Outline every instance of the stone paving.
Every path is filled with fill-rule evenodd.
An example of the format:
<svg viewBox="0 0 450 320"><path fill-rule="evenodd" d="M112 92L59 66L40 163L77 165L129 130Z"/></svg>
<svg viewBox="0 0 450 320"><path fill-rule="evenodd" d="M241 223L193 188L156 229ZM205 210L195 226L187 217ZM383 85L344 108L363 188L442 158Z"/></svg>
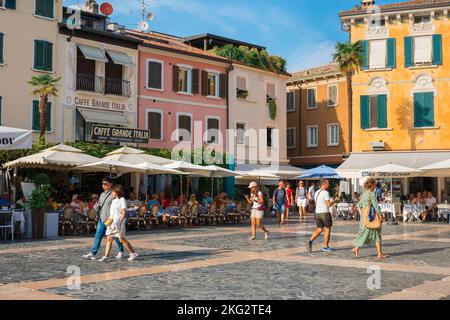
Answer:
<svg viewBox="0 0 450 320"><path fill-rule="evenodd" d="M88 251L93 237L75 237L46 241L21 241L14 243L0 242L0 299L222 299L227 300L258 299L450 299L450 224L402 224L398 226L385 226L383 230L384 250L391 257L384 261L378 261L373 248L362 248L360 259L354 259L350 251L358 229L357 222L336 221L333 231L332 244L338 251L331 253L319 252L322 238L317 240L312 253L306 252L305 243L314 228L313 224L300 223L294 219L288 225L280 226L272 219L266 223L271 232L270 240L265 241L261 232L256 241L249 241L249 225L191 228L180 230L154 230L146 232L129 232L129 239L141 255L135 262L112 260L106 263L85 260L80 256ZM68 273L68 267L80 270L80 288L67 287L74 278Z"/></svg>

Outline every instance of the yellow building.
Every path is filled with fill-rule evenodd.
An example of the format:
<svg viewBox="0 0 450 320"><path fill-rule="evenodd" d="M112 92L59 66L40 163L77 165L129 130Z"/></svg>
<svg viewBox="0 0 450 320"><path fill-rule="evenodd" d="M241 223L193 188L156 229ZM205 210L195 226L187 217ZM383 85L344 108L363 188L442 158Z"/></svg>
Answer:
<svg viewBox="0 0 450 320"><path fill-rule="evenodd" d="M31 96L32 87L27 83L33 76L48 74L56 78L61 76L58 61L61 57L57 50L58 32L58 24L62 16L62 0L40 0L32 1L0 0L0 125L35 130L35 139L37 138L39 129L37 103L38 97ZM47 141L52 142L58 141L61 135L60 128L61 116L59 112L60 97L52 97L49 102L47 121Z"/></svg>
<svg viewBox="0 0 450 320"><path fill-rule="evenodd" d="M353 153L368 153L366 164L383 165L387 160L395 161L397 155L408 153L405 163L398 164L416 167L432 158L436 151L450 150L450 103L448 97L450 90L450 1L436 0L411 1L377 6L373 0L363 0L360 6L340 13L342 26L349 34L352 42L362 41L364 52L364 62L360 72L353 77ZM403 191L430 190L444 192L444 186L439 186L436 178L413 179ZM344 166L358 166L351 158ZM378 157L369 157L372 152L378 152ZM445 158L449 157L449 153L439 153ZM385 157L379 157L381 152L387 152ZM374 159L380 159L378 163L373 163Z"/></svg>

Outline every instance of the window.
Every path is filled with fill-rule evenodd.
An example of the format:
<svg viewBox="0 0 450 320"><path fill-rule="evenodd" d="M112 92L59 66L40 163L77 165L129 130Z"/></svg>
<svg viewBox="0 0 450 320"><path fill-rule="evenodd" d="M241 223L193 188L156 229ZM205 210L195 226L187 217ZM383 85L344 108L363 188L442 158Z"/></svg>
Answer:
<svg viewBox="0 0 450 320"><path fill-rule="evenodd" d="M187 115L179 114L177 117L177 127L178 131L177 135L178 137L178 141L191 141L192 129L192 119L191 115Z"/></svg>
<svg viewBox="0 0 450 320"><path fill-rule="evenodd" d="M318 145L318 126L307 126L307 147L317 147Z"/></svg>
<svg viewBox="0 0 450 320"><path fill-rule="evenodd" d="M1 65L4 61L3 56L4 38L4 34L0 32L0 63Z"/></svg>
<svg viewBox="0 0 450 320"><path fill-rule="evenodd" d="M34 40L34 64L33 68L36 70L47 71L53 71L53 44L50 42L39 40Z"/></svg>
<svg viewBox="0 0 450 320"><path fill-rule="evenodd" d="M189 93L191 93L191 70L187 68L180 67L179 70L179 79L178 92Z"/></svg>
<svg viewBox="0 0 450 320"><path fill-rule="evenodd" d="M415 37L414 40L414 63L417 64L428 64L432 63L432 37L430 36L426 36L424 37Z"/></svg>
<svg viewBox="0 0 450 320"><path fill-rule="evenodd" d="M218 97L219 97L219 75L215 73L207 73L207 96Z"/></svg>
<svg viewBox="0 0 450 320"><path fill-rule="evenodd" d="M267 103L271 100L276 100L276 90L275 85L271 83L267 83L266 86L266 95Z"/></svg>
<svg viewBox="0 0 450 320"><path fill-rule="evenodd" d="M2 124L2 113L3 107L2 100L2 96L0 96L0 127Z"/></svg>
<svg viewBox="0 0 450 320"><path fill-rule="evenodd" d="M431 21L431 17L429 15L425 15L423 16L415 16L414 19L414 23L417 24L430 23Z"/></svg>
<svg viewBox="0 0 450 320"><path fill-rule="evenodd" d="M436 34L432 36L406 37L404 38L405 56L405 67L411 67L417 65L442 65L442 34Z"/></svg>
<svg viewBox="0 0 450 320"><path fill-rule="evenodd" d="M369 21L369 26L372 27L384 27L386 24L385 18L381 18L374 16L376 17L370 20Z"/></svg>
<svg viewBox="0 0 450 320"><path fill-rule="evenodd" d="M5 5L4 0L0 0L0 8L5 8Z"/></svg>
<svg viewBox="0 0 450 320"><path fill-rule="evenodd" d="M162 125L162 118L163 114L162 111L158 111L154 110L156 111L148 111L147 114L147 129L150 130L150 139L155 140L162 140L163 138Z"/></svg>
<svg viewBox="0 0 450 320"><path fill-rule="evenodd" d="M35 15L39 16L53 19L54 17L54 0L35 0Z"/></svg>
<svg viewBox="0 0 450 320"><path fill-rule="evenodd" d="M360 108L361 116L361 129L370 129L372 128L377 129L382 129L387 128L387 95L373 95L369 96L361 96Z"/></svg>
<svg viewBox="0 0 450 320"><path fill-rule="evenodd" d="M163 63L159 61L151 60L148 61L147 70L147 88L161 90L163 90Z"/></svg>
<svg viewBox="0 0 450 320"><path fill-rule="evenodd" d="M338 85L329 85L328 88L328 107L333 107L338 105Z"/></svg>
<svg viewBox="0 0 450 320"><path fill-rule="evenodd" d="M244 123L238 123L240 122L236 123L236 137L237 135L236 142L238 144L245 144L245 138L246 124Z"/></svg>
<svg viewBox="0 0 450 320"><path fill-rule="evenodd" d="M414 93L414 127L418 128L429 127L434 127L435 123L434 122L434 92L427 92L425 93Z"/></svg>
<svg viewBox="0 0 450 320"><path fill-rule="evenodd" d="M236 96L238 99L242 99L244 100L248 98L249 93L247 87L247 83L246 78L237 76L237 83Z"/></svg>
<svg viewBox="0 0 450 320"><path fill-rule="evenodd" d="M206 122L207 132L207 136L206 143L211 144L219 144L220 142L220 120L217 118L211 117L207 117Z"/></svg>
<svg viewBox="0 0 450 320"><path fill-rule="evenodd" d="M270 127L266 128L267 139L266 142L266 147L272 147L273 139L272 140L273 136L272 138L273 130L273 128L268 128Z"/></svg>
<svg viewBox="0 0 450 320"><path fill-rule="evenodd" d="M311 89L307 89L307 109L313 109L317 108L316 97L316 88L309 88Z"/></svg>
<svg viewBox="0 0 450 320"><path fill-rule="evenodd" d="M41 130L40 129L39 121L40 119L39 104L39 100L33 100L32 107L32 130L37 131ZM52 130L51 124L51 120L52 106L51 102L47 102L46 115L46 131L48 132Z"/></svg>
<svg viewBox="0 0 450 320"><path fill-rule="evenodd" d="M328 127L328 146L335 146L339 145L339 124L329 124Z"/></svg>
<svg viewBox="0 0 450 320"><path fill-rule="evenodd" d="M295 111L295 92L288 92L287 95L287 112L291 112Z"/></svg>
<svg viewBox="0 0 450 320"><path fill-rule="evenodd" d="M16 8L16 0L0 0L0 8L3 8L15 10Z"/></svg>
<svg viewBox="0 0 450 320"><path fill-rule="evenodd" d="M382 39L384 40L378 40L370 41L369 44L370 44L369 51L370 52L369 57L369 68L372 69L382 69L386 68L386 57L387 51L386 40Z"/></svg>
<svg viewBox="0 0 450 320"><path fill-rule="evenodd" d="M288 149L292 149L296 147L296 128L287 128L287 147Z"/></svg>

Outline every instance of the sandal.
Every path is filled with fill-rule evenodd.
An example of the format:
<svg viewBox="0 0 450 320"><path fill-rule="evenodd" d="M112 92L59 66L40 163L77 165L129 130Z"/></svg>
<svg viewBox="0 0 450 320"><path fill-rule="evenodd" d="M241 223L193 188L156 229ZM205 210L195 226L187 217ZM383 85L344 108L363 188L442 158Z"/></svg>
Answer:
<svg viewBox="0 0 450 320"><path fill-rule="evenodd" d="M355 258L359 258L358 250L359 252L359 250L352 249L352 253Z"/></svg>
<svg viewBox="0 0 450 320"><path fill-rule="evenodd" d="M383 260L388 258L390 256L386 255L382 254L383 255L378 255L378 259L382 259Z"/></svg>

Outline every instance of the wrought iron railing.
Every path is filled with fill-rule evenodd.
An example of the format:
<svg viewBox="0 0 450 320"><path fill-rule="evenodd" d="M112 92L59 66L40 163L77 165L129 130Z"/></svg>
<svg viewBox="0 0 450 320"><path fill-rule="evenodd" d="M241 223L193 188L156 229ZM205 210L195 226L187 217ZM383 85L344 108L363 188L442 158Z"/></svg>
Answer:
<svg viewBox="0 0 450 320"><path fill-rule="evenodd" d="M118 95L126 97L130 97L131 95L131 82L129 81L118 79L110 78L106 78L105 81L105 94L109 94Z"/></svg>
<svg viewBox="0 0 450 320"><path fill-rule="evenodd" d="M99 93L103 93L104 91L104 78L90 74L84 74L78 73L76 79L76 89L79 90L94 92Z"/></svg>

